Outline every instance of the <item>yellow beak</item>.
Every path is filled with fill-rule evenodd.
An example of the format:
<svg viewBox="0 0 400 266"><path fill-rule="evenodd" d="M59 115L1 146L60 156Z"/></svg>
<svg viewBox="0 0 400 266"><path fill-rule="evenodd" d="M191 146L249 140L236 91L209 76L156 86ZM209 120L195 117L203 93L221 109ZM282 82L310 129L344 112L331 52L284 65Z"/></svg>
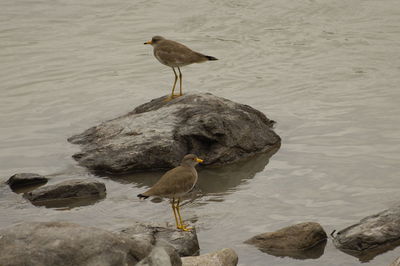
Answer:
<svg viewBox="0 0 400 266"><path fill-rule="evenodd" d="M144 43L145 44L152 44L152 41L151 40Z"/></svg>
<svg viewBox="0 0 400 266"><path fill-rule="evenodd" d="M203 163L203 160L199 158L198 158L195 160L199 163Z"/></svg>

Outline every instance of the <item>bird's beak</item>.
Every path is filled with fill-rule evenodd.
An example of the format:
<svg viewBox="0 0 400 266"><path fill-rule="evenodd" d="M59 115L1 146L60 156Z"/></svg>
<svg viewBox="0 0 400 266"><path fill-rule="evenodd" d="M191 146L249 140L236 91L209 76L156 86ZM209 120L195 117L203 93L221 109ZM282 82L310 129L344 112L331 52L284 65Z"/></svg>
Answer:
<svg viewBox="0 0 400 266"><path fill-rule="evenodd" d="M198 158L195 160L199 163L203 163L203 160L199 158Z"/></svg>
<svg viewBox="0 0 400 266"><path fill-rule="evenodd" d="M150 41L152 40L148 41L144 43L145 45L148 44L152 44L152 41Z"/></svg>

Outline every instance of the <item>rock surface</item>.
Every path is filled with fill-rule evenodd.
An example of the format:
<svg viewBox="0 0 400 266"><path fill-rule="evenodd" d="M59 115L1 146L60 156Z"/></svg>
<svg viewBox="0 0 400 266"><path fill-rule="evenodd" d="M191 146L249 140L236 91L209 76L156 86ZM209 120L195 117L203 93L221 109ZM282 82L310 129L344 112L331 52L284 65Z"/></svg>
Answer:
<svg viewBox="0 0 400 266"><path fill-rule="evenodd" d="M106 190L105 185L99 181L84 179L74 179L72 180L68 180L57 184L45 186L39 188L30 192L24 193L24 197L31 201L34 205L45 205L50 204L55 201L70 200L78 200L88 198L93 198L97 199L105 197Z"/></svg>
<svg viewBox="0 0 400 266"><path fill-rule="evenodd" d="M5 266L36 265L54 265L75 266L80 265L95 266L109 266L134 265L148 255L147 251L143 250L140 244L128 238L100 229L80 226L76 224L60 222L48 222L44 223L24 223L8 228L0 230L0 265Z"/></svg>
<svg viewBox="0 0 400 266"><path fill-rule="evenodd" d="M167 102L164 97L158 98L135 108L132 112L89 129L68 139L72 143L82 145L82 151L73 156L80 164L94 171L117 173L171 168L177 166L185 154L194 153L205 160L204 165L225 165L256 154L277 149L280 144L280 138L272 129L274 122L270 120L262 113L249 106L240 104L209 94L188 94Z"/></svg>
<svg viewBox="0 0 400 266"><path fill-rule="evenodd" d="M306 222L283 228L275 232L269 232L257 235L245 241L245 243L253 245L257 247L262 251L277 256L288 256L301 259L312 258L318 258L323 254L327 236L320 224L312 222Z"/></svg>
<svg viewBox="0 0 400 266"><path fill-rule="evenodd" d="M139 262L136 266L181 266L182 264L181 258L179 256L174 248L168 245L163 245L165 246L155 246L147 257Z"/></svg>
<svg viewBox="0 0 400 266"><path fill-rule="evenodd" d="M394 248L400 244L400 205L371 216L369 216L363 219L358 223L348 227L338 232L334 238L333 242L337 248L349 254L356 256L362 261L368 261L377 255Z"/></svg>
<svg viewBox="0 0 400 266"><path fill-rule="evenodd" d="M9 185L12 190L15 190L20 189L24 187L42 184L46 184L49 180L44 176L38 174L32 173L18 173L10 177L6 183Z"/></svg>
<svg viewBox="0 0 400 266"><path fill-rule="evenodd" d="M129 237L138 241L142 241L144 246L146 243L150 243L146 245L163 245L163 241L170 245L176 250L180 257L189 256L194 256L199 254L199 245L196 232L195 230L189 231L181 231L174 228L168 227L164 227L160 225L152 224L145 224L137 222L133 222L133 226L119 230L120 233L126 237Z"/></svg>
<svg viewBox="0 0 400 266"><path fill-rule="evenodd" d="M233 249L228 248L224 248L226 249L219 250L215 252L197 256L186 257L182 258L182 265L185 266L233 266L237 265L238 261L238 257L236 253Z"/></svg>

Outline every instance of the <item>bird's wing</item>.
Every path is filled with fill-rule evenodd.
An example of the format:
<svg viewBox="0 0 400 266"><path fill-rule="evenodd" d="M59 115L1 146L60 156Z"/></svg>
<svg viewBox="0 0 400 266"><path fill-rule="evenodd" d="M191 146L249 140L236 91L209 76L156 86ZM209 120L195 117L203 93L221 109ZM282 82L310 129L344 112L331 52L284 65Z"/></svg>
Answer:
<svg viewBox="0 0 400 266"><path fill-rule="evenodd" d="M169 62L177 65L194 63L199 61L203 59L201 54L194 51L182 44L173 41L169 41L161 44L156 50L155 53L156 57L160 58L165 62Z"/></svg>
<svg viewBox="0 0 400 266"><path fill-rule="evenodd" d="M179 166L165 173L155 185L143 194L150 196L166 196L176 194L185 193L189 191L193 186L196 180L196 175L194 171L193 172L191 168Z"/></svg>

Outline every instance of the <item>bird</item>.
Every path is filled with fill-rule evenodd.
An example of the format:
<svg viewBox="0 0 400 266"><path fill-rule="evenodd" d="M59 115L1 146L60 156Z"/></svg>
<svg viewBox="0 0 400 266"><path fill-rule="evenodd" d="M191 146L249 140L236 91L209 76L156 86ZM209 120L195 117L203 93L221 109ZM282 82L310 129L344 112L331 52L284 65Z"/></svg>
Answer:
<svg viewBox="0 0 400 266"><path fill-rule="evenodd" d="M171 40L166 39L161 36L154 36L151 40L144 43L145 45L149 44L153 46L154 55L159 62L167 66L171 67L175 75L175 79L173 84L171 96L166 99L167 101L172 99L183 95L182 88L182 74L180 68L187 65L195 63L200 63L208 61L214 61L219 59L212 56L205 55L194 51L182 44ZM177 68L179 72L180 90L180 95L174 95L175 88L178 78L175 68Z"/></svg>
<svg viewBox="0 0 400 266"><path fill-rule="evenodd" d="M183 223L182 218L180 214L180 204L182 196L183 196L192 190L197 182L198 176L195 166L199 163L203 163L203 160L199 158L193 154L188 154L183 157L180 165L168 171L149 189L143 193L136 195L141 199L145 199L151 196L157 196L162 197L169 198L174 215L177 228L183 231L188 231L192 229Z"/></svg>

